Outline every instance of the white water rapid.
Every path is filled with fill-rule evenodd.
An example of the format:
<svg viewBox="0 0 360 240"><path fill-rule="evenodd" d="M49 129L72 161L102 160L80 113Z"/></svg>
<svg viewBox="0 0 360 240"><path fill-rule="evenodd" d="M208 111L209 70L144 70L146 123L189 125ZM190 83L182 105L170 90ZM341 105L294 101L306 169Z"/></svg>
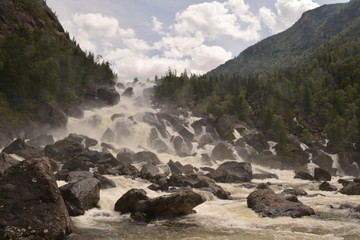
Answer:
<svg viewBox="0 0 360 240"><path fill-rule="evenodd" d="M210 193L193 189L204 195L207 201L195 208L198 213L171 220L153 222L147 225L135 222L127 215L121 215L113 210L115 202L126 192L132 188L142 188L147 192L148 196L153 197L165 194L147 189L150 183L142 179L134 179L122 176L106 176L117 183L117 188L101 190L101 199L99 203L99 208L87 211L84 216L73 217L74 232L69 239L91 240L136 239L190 239L194 240L207 239L243 239L272 240L276 239L293 240L321 239L326 240L351 240L360 239L360 220L356 214L348 209L339 209L340 204L360 205L360 196L349 196L334 192L323 192L318 190L319 183L305 180L293 179L294 172L269 169L253 164L253 172L264 170L278 175L279 179L252 180L256 183L272 182L271 188L280 193L286 188L296 187L304 190L309 194L321 194L314 197L299 197L300 201L313 208L317 212L315 216L296 219L285 217L273 219L260 217L247 207L246 198L254 189L247 189L241 184L220 184L225 190L230 192L234 200L220 200ZM91 149L101 151L101 139L103 134L108 128L121 134L115 135L114 142L106 142L113 145L115 149L112 153L116 156L117 152L126 149L136 152L147 150L155 152L162 163L161 168L166 171L166 165L170 159L199 168L202 166L201 154L210 154L215 145L206 145L204 149L197 148L198 144L195 140L189 156L182 158L176 155L170 138L179 134L172 128L170 123L165 124L168 136L159 135L162 142L161 149L168 152L156 151L154 142L148 141L153 127L143 121L144 112L155 113L159 111L150 107L150 99L143 97L143 91L146 86L138 84L134 88L134 95L130 98L122 96L120 102L115 106L86 111L82 119L69 118L67 132L57 133L57 138L65 137L70 133L82 134L98 140L99 144ZM190 115L181 117L188 123L188 130L195 133L190 124L197 119ZM331 183L339 188L336 176ZM115 114L122 114L113 120L110 118ZM217 168L215 163L211 168ZM118 89L121 94L123 89ZM184 146L185 151L190 151ZM238 157L237 161L243 161ZM237 137L242 137L237 133Z"/></svg>

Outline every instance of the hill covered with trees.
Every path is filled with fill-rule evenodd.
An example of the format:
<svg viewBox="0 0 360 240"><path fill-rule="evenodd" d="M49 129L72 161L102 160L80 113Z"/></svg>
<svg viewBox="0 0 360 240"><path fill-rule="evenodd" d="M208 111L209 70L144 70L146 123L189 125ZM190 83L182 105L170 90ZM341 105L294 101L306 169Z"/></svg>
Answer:
<svg viewBox="0 0 360 240"><path fill-rule="evenodd" d="M328 152L360 152L360 46L360 1L354 0L346 4L340 4L324 6L306 13L302 17L294 26L284 32L269 38L247 49L236 58L203 76L188 76L184 74L177 76L171 71L159 80L156 89L156 96L160 99L173 102L181 107L185 106L202 116L209 116L215 118L223 116L230 116L234 123L243 122L262 131L268 139L280 142L278 152L287 155L287 134L292 133L309 146L324 144ZM313 28L307 27L311 23Z"/></svg>
<svg viewBox="0 0 360 240"><path fill-rule="evenodd" d="M2 134L8 136L15 135L14 131L9 131L9 128L18 129L36 123L48 123L54 127L64 126L64 122L57 123L48 119L64 118L62 111L66 111L83 100L87 96L91 95L98 87L111 86L115 77L107 62L97 62L93 54L83 52L75 40L71 40L61 25L56 16L47 6L44 0L1 0L0 5L0 125Z"/></svg>

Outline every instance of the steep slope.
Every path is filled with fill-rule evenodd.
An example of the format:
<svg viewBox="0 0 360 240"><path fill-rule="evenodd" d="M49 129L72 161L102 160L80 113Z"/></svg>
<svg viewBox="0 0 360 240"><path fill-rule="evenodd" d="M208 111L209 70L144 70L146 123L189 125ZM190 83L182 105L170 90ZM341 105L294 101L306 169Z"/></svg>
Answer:
<svg viewBox="0 0 360 240"><path fill-rule="evenodd" d="M221 65L208 73L207 75L213 77L223 75L234 76L232 75L244 76L255 75L261 73L271 73L292 64L301 63L303 57L315 50L326 41L340 33L344 27L350 25L356 18L360 16L360 0L353 0L348 3L329 5L325 5L313 10L307 12L302 15L301 19L290 28L283 32L265 39L243 51L239 56Z"/></svg>
<svg viewBox="0 0 360 240"><path fill-rule="evenodd" d="M27 129L31 125L33 130L41 125L49 128L64 127L67 119L64 112L70 113L74 105L78 105L88 98L96 98L97 89L101 87L110 88L115 77L107 62L97 63L93 54L83 52L77 43L69 38L69 34L65 32L56 16L49 8L44 0L0 0L0 7L0 140L0 147L3 139L18 136L20 131L28 135Z"/></svg>

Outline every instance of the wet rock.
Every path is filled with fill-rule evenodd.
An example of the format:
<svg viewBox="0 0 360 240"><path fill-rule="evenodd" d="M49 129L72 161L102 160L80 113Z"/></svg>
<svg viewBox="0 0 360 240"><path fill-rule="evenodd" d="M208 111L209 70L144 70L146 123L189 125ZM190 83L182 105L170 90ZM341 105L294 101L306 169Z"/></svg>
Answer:
<svg viewBox="0 0 360 240"><path fill-rule="evenodd" d="M345 187L352 183L350 180L343 179L339 179L338 182L338 183L342 184L343 187Z"/></svg>
<svg viewBox="0 0 360 240"><path fill-rule="evenodd" d="M134 159L134 153L132 152L119 152L116 157L120 162L131 164L134 163L133 157Z"/></svg>
<svg viewBox="0 0 360 240"><path fill-rule="evenodd" d="M250 163L240 162L242 163L238 162L232 161L234 162L227 162L220 165L214 172L208 174L206 175L217 182L229 183L244 182L250 182L252 178L252 168Z"/></svg>
<svg viewBox="0 0 360 240"><path fill-rule="evenodd" d="M183 187L188 187L201 189L206 191L210 191L212 193L217 197L220 199L230 199L230 193L225 191L222 187L216 184L213 180L206 176L197 174L190 174L185 176L179 175L172 175L168 180L168 185L170 186Z"/></svg>
<svg viewBox="0 0 360 240"><path fill-rule="evenodd" d="M43 104L38 104L35 116L37 116L37 120L42 123L46 124L51 128L65 128L67 123L67 117L65 113L60 109L48 103L41 103Z"/></svg>
<svg viewBox="0 0 360 240"><path fill-rule="evenodd" d="M130 164L120 162L116 167L112 167L108 165L102 165L98 167L98 170L100 174L112 175L117 176L125 175L130 176L138 176L139 174L139 172L136 167L135 167Z"/></svg>
<svg viewBox="0 0 360 240"><path fill-rule="evenodd" d="M317 181L331 181L331 175L327 170L320 168L315 168L314 175L314 179Z"/></svg>
<svg viewBox="0 0 360 240"><path fill-rule="evenodd" d="M37 148L43 147L50 144L54 144L54 140L53 136L45 134L42 134L34 138L32 138L28 141L25 143L28 145Z"/></svg>
<svg viewBox="0 0 360 240"><path fill-rule="evenodd" d="M171 159L168 163L168 165L170 169L172 174L189 174L194 173L194 169L192 165L189 164L184 166L179 162L173 162Z"/></svg>
<svg viewBox="0 0 360 240"><path fill-rule="evenodd" d="M125 85L123 83L119 82L116 83L116 87L117 87L121 89L125 89Z"/></svg>
<svg viewBox="0 0 360 240"><path fill-rule="evenodd" d="M107 105L113 105L117 104L120 100L120 96L118 92L113 88L108 87L106 88L98 88L96 92L96 96L101 100Z"/></svg>
<svg viewBox="0 0 360 240"><path fill-rule="evenodd" d="M3 176L5 171L12 166L17 164L20 162L13 158L9 155L5 153L0 153L0 181L2 177Z"/></svg>
<svg viewBox="0 0 360 240"><path fill-rule="evenodd" d="M174 148L177 154L178 153L183 152L183 145L185 144L184 140L181 136L178 136L174 137L174 138L172 142L174 146Z"/></svg>
<svg viewBox="0 0 360 240"><path fill-rule="evenodd" d="M360 195L360 183L352 182L351 183L341 189L339 192L346 195Z"/></svg>
<svg viewBox="0 0 360 240"><path fill-rule="evenodd" d="M313 163L314 163L320 167L321 168L325 169L329 171L333 170L332 169L333 160L332 159L329 155L325 154L321 154L317 156L312 158Z"/></svg>
<svg viewBox="0 0 360 240"><path fill-rule="evenodd" d="M267 188L265 189L259 189L251 193L247 198L247 204L249 208L250 208L263 217L270 217L272 218L285 216L295 218L306 216L310 216L315 214L314 210L298 201L294 202L293 199L288 200L283 196L275 194L273 190Z"/></svg>
<svg viewBox="0 0 360 240"><path fill-rule="evenodd" d="M277 175L276 174L268 173L257 173L259 174L254 174L252 175L252 179L266 179L270 178L279 179Z"/></svg>
<svg viewBox="0 0 360 240"><path fill-rule="evenodd" d="M360 162L360 152L342 152L344 153L339 153L339 161L338 161L341 168L344 172L346 175L355 176L355 177L360 176L360 173L358 168L357 165L359 166Z"/></svg>
<svg viewBox="0 0 360 240"><path fill-rule="evenodd" d="M198 148L203 148L205 145L213 143L213 139L211 135L212 134L207 133L203 135L202 135L199 140Z"/></svg>
<svg viewBox="0 0 360 240"><path fill-rule="evenodd" d="M307 192L301 189L294 188L292 189L286 189L280 194L285 195L303 196L306 196L307 194Z"/></svg>
<svg viewBox="0 0 360 240"><path fill-rule="evenodd" d="M3 153L11 154L15 154L22 157L26 159L43 157L44 155L43 151L41 151L41 149L30 146L29 145L25 143L23 139L18 138L13 142L2 150Z"/></svg>
<svg viewBox="0 0 360 240"><path fill-rule="evenodd" d="M148 163L144 165L143 165L140 171L140 176L141 178L149 180L149 181L152 180L154 181L155 175L159 173L160 171L160 169L154 165L149 163Z"/></svg>
<svg viewBox="0 0 360 240"><path fill-rule="evenodd" d="M104 149L109 150L116 150L116 149L113 145L106 143L101 143L101 147Z"/></svg>
<svg viewBox="0 0 360 240"><path fill-rule="evenodd" d="M44 150L45 154L45 156L53 159L62 163L67 161L72 155L83 151L84 147L79 143L73 140L65 139L63 140L57 141L55 144L51 145L47 145Z"/></svg>
<svg viewBox="0 0 360 240"><path fill-rule="evenodd" d="M152 126L153 126L158 130L162 137L166 138L168 136L168 132L167 132L165 124L161 121L159 121L158 116L153 113L149 112L145 112L143 118L143 122L147 123Z"/></svg>
<svg viewBox="0 0 360 240"><path fill-rule="evenodd" d="M254 148L257 152L261 152L264 150L268 150L270 146L269 145L265 138L265 136L260 132L255 129L244 132L246 133L243 136L243 138L246 143Z"/></svg>
<svg viewBox="0 0 360 240"><path fill-rule="evenodd" d="M140 163L144 162L146 163L150 163L154 165L160 164L161 163L156 154L152 152L148 151L143 151L141 152L135 153L133 157L134 163Z"/></svg>
<svg viewBox="0 0 360 240"><path fill-rule="evenodd" d="M69 117L77 118L78 119L82 118L84 116L84 112L83 109L78 106L74 105L73 105L69 107L64 110L65 114Z"/></svg>
<svg viewBox="0 0 360 240"><path fill-rule="evenodd" d="M229 116L223 116L217 119L216 120L214 124L216 130L220 137L224 140L232 141L235 138L233 134L233 129L232 122Z"/></svg>
<svg viewBox="0 0 360 240"><path fill-rule="evenodd" d="M296 178L306 180L310 180L310 181L314 180L314 177L313 176L306 172L299 172L293 177Z"/></svg>
<svg viewBox="0 0 360 240"><path fill-rule="evenodd" d="M83 143L85 147L90 147L95 146L99 143L98 142L97 140L84 135L74 134L76 133L71 133L66 139L68 139L76 141L80 143Z"/></svg>
<svg viewBox="0 0 360 240"><path fill-rule="evenodd" d="M168 152L169 149L167 145L164 141L159 138L155 138L157 139L153 139L150 143L150 144L153 148L155 150L158 152L162 153L164 152Z"/></svg>
<svg viewBox="0 0 360 240"><path fill-rule="evenodd" d="M205 165L212 166L213 164L211 160L209 155L207 154L201 154L202 157L201 160L202 165Z"/></svg>
<svg viewBox="0 0 360 240"><path fill-rule="evenodd" d="M129 97L132 97L134 94L134 92L132 87L129 87L125 89L125 91L120 95L122 96L131 98Z"/></svg>
<svg viewBox="0 0 360 240"><path fill-rule="evenodd" d="M112 122L113 121L117 119L117 118L121 118L125 117L125 114L121 113L115 113L117 114L113 114L111 117Z"/></svg>
<svg viewBox="0 0 360 240"><path fill-rule="evenodd" d="M206 200L199 194L191 191L187 191L163 196L151 199L146 196L146 192L142 190L138 189L132 189L126 193L119 199L115 205L115 211L121 212L122 214L127 213L131 213L133 214L138 212L146 215L147 222L156 219L166 219L178 217L189 214L194 212L193 208L202 203Z"/></svg>
<svg viewBox="0 0 360 240"><path fill-rule="evenodd" d="M32 159L23 161L7 170L4 177L0 183L0 239L65 239L66 235L70 234L72 230L72 226L70 218L59 190L53 173L50 168L50 164L46 158Z"/></svg>
<svg viewBox="0 0 360 240"><path fill-rule="evenodd" d="M95 175L93 173L85 171L71 171L73 172L68 172L68 174L65 179L66 182L74 182L89 178L91 178Z"/></svg>
<svg viewBox="0 0 360 240"><path fill-rule="evenodd" d="M93 177L100 181L100 188L102 189L106 189L115 188L117 186L114 181L113 181L102 175L96 172L93 175L95 176Z"/></svg>
<svg viewBox="0 0 360 240"><path fill-rule="evenodd" d="M238 154L243 160L247 161L251 161L255 159L255 158L258 154L256 150L253 147L249 146L245 146L244 148L237 146L235 146L235 149ZM260 163L258 164L262 164L262 165L264 164Z"/></svg>
<svg viewBox="0 0 360 240"><path fill-rule="evenodd" d="M86 158L78 157L76 158L71 158L63 165L62 169L66 169L71 172L72 171L89 171L90 169L91 168L95 166L92 162L88 161L88 159Z"/></svg>
<svg viewBox="0 0 360 240"><path fill-rule="evenodd" d="M70 216L74 216L83 215L85 212L87 210L97 206L97 204L100 199L100 181L94 178L88 178L72 183L67 184L59 188Z"/></svg>
<svg viewBox="0 0 360 240"><path fill-rule="evenodd" d="M113 142L115 139L115 134L112 130L108 128L104 133L101 138L101 141L106 142Z"/></svg>
<svg viewBox="0 0 360 240"><path fill-rule="evenodd" d="M224 142L221 142L216 145L211 154L210 157L213 160L224 160L226 159L231 160L235 160L233 153L233 152L230 147L225 144Z"/></svg>
<svg viewBox="0 0 360 240"><path fill-rule="evenodd" d="M191 127L194 129L195 133L197 136L203 133L203 127L204 127L206 132L211 134L215 133L215 131L214 122L212 120L208 119L200 119L191 124Z"/></svg>
<svg viewBox="0 0 360 240"><path fill-rule="evenodd" d="M319 185L319 190L324 191L337 191L337 187L333 185L332 185L328 182L324 182Z"/></svg>

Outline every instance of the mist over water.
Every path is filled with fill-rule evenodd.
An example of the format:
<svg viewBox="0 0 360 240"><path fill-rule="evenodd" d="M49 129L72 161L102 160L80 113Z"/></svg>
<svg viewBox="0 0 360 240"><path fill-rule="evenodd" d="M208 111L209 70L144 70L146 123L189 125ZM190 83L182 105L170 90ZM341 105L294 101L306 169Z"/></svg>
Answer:
<svg viewBox="0 0 360 240"><path fill-rule="evenodd" d="M319 183L305 180L293 179L294 172L286 170L275 170L252 164L253 172L267 171L278 175L279 179L251 180L255 183L262 183L271 182L276 193L281 193L284 189L294 187L305 190L309 194L322 194L314 197L298 196L299 200L315 210L315 216L296 219L285 217L273 219L260 217L253 211L247 207L246 197L255 189L247 189L241 184L220 184L225 190L230 192L234 200L220 200L209 192L193 189L205 197L207 201L195 208L198 213L171 220L157 221L147 225L135 222L127 215L121 215L113 210L115 203L124 193L133 188L141 188L145 190L149 197L156 197L167 193L150 191L147 187L152 183L142 179L119 176L106 176L117 183L117 188L101 190L101 198L99 202L99 208L87 211L85 215L72 218L75 229L70 239L108 240L113 239L247 239L269 240L278 239L308 240L312 239L337 240L343 239L348 240L360 239L360 216L348 209L338 209L341 204L349 204L355 206L360 205L360 196L349 196L334 192L327 192L319 191ZM183 145L183 150L188 152L189 156L183 158L176 155L171 139L178 134L170 123L166 123L166 137L157 131L160 141L166 145L159 151L158 146L149 139L154 127L143 121L146 113L156 113L161 110L152 108L150 99L142 94L145 88L151 87L150 83L134 85L134 94L131 98L122 96L120 101L117 105L93 110L86 110L83 119L69 118L66 132L58 132L55 136L59 139L66 136L70 133L82 134L98 140L99 144L91 149L102 151L101 143L105 142L114 146L113 152L114 156L120 151L132 151L137 152L145 150L155 152L162 163L159 167L164 172L169 171L167 164L169 160L178 161L184 165L190 164L197 168L204 167L201 154L210 154L215 145L207 145L203 148L197 148L200 135L196 136L191 151L188 146ZM187 117L180 116L190 132L195 133L190 124L199 118L193 117L190 112ZM113 141L102 141L103 135L110 128L115 134ZM335 185L340 188L337 177L333 177L331 184ZM215 168L223 162L214 163L211 167ZM234 132L237 138L241 137L240 133ZM243 161L240 157L236 155L237 161ZM336 167L336 156L332 156ZM115 119L113 114L120 114ZM125 90L118 89L120 94ZM140 164L134 166L140 168Z"/></svg>

